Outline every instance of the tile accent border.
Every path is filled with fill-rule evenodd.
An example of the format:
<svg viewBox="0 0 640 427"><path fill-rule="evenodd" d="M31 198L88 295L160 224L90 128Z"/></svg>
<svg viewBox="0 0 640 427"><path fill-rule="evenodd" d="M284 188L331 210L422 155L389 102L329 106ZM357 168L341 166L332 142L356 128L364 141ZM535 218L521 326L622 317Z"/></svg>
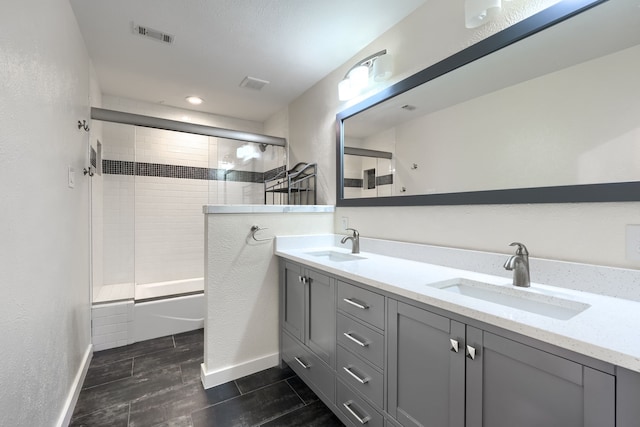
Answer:
<svg viewBox="0 0 640 427"><path fill-rule="evenodd" d="M232 170L163 164L103 159L103 174L158 177L169 178L223 181L258 183L263 183L265 178L272 177L285 170L285 166L283 166L263 172L257 172L236 170Z"/></svg>
<svg viewBox="0 0 640 427"><path fill-rule="evenodd" d="M363 179L355 178L344 178L343 182L344 188L363 188ZM389 175L376 176L376 186L388 185L393 184L393 174L387 174Z"/></svg>

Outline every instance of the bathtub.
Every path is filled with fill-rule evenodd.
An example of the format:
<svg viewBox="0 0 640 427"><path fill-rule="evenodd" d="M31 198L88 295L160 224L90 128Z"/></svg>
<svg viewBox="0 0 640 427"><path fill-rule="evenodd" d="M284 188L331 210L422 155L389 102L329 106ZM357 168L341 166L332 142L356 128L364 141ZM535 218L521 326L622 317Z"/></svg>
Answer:
<svg viewBox="0 0 640 427"><path fill-rule="evenodd" d="M198 329L204 326L205 303L204 296L204 278L190 279L136 285L135 294L133 324L133 338L134 342L155 338Z"/></svg>
<svg viewBox="0 0 640 427"><path fill-rule="evenodd" d="M204 291L204 278L192 278L194 279L177 280L135 285L134 298L136 302L143 302L151 300L177 296L182 296L190 294L200 293Z"/></svg>
<svg viewBox="0 0 640 427"><path fill-rule="evenodd" d="M94 345L94 352L146 340L202 328L204 324L205 305L204 294L204 278L191 279L145 284L136 284L130 283L114 285L105 285L110 287L105 295L107 297L115 295L119 296L119 300L96 300L92 306L92 341Z"/></svg>

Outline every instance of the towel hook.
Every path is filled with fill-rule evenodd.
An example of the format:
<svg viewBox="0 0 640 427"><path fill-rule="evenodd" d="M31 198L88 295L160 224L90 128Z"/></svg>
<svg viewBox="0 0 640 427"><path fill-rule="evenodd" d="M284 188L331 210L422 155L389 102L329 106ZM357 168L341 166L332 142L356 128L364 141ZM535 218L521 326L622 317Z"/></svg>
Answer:
<svg viewBox="0 0 640 427"><path fill-rule="evenodd" d="M263 230L267 230L269 228L262 228L257 225L253 225L250 230L250 234L253 240L259 242L269 241L272 239L270 238L258 238L256 237L256 233Z"/></svg>

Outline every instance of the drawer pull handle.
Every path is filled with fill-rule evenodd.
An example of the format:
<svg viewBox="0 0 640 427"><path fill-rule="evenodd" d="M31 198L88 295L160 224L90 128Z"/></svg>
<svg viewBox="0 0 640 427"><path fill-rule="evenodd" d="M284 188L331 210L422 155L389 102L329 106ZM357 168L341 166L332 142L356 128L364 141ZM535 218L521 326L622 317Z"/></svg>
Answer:
<svg viewBox="0 0 640 427"><path fill-rule="evenodd" d="M344 298L343 301L347 303L360 309L365 310L369 309L369 306L367 305L362 304L358 302L353 301L353 300L348 298Z"/></svg>
<svg viewBox="0 0 640 427"><path fill-rule="evenodd" d="M370 378L366 377L364 378L362 378L355 374L351 369L351 367L343 367L344 371L346 372L357 381L362 384L365 384L369 382Z"/></svg>
<svg viewBox="0 0 640 427"><path fill-rule="evenodd" d="M311 366L303 362L300 358L296 357L294 357L294 360L300 364L304 369L309 369Z"/></svg>
<svg viewBox="0 0 640 427"><path fill-rule="evenodd" d="M361 341L351 335L353 333L351 332L346 332L348 333L343 333L344 336L355 343L362 347L368 347L369 343Z"/></svg>
<svg viewBox="0 0 640 427"><path fill-rule="evenodd" d="M347 411L363 425L367 423L372 418L369 416L361 417L352 409L351 408L352 403L353 405L353 401L350 401L343 403L343 405Z"/></svg>

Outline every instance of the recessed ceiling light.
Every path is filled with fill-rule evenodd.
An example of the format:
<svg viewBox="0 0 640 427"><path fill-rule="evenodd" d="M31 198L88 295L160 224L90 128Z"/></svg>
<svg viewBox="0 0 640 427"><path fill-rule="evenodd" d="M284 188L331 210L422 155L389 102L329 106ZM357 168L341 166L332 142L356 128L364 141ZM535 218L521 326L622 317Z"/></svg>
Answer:
<svg viewBox="0 0 640 427"><path fill-rule="evenodd" d="M185 98L187 102L188 102L193 105L198 105L202 104L203 100L202 98L195 96L189 96Z"/></svg>

